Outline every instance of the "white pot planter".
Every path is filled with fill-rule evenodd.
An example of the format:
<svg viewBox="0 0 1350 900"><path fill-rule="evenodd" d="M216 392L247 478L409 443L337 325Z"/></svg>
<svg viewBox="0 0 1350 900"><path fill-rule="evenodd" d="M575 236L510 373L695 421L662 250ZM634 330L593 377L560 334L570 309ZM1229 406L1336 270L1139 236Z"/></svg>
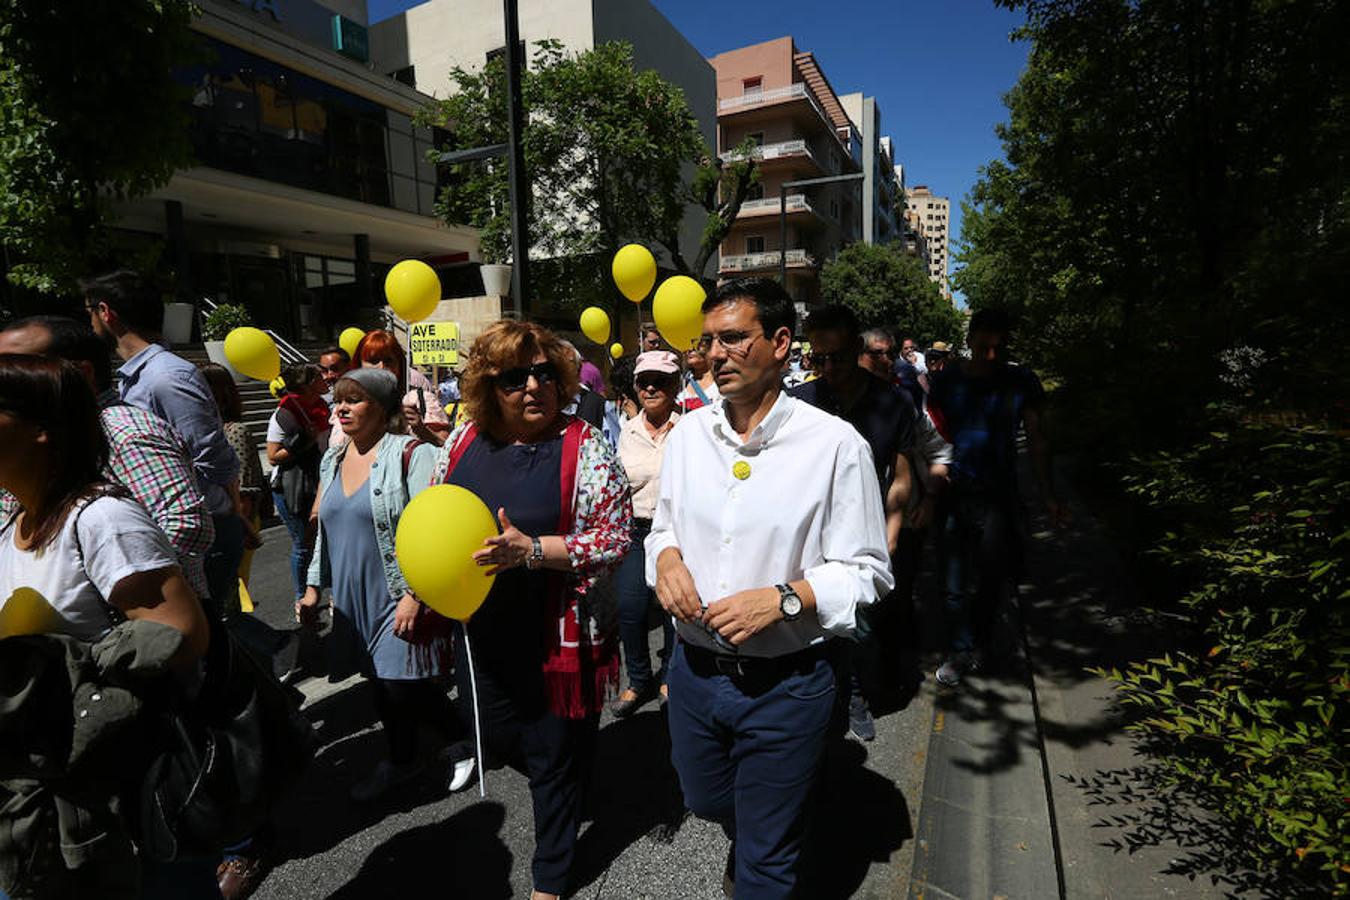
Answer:
<svg viewBox="0 0 1350 900"><path fill-rule="evenodd" d="M178 346L185 345L191 342L195 309L194 305L187 303L170 303L165 305L161 333L165 342L172 346Z"/></svg>
<svg viewBox="0 0 1350 900"><path fill-rule="evenodd" d="M511 284L512 269L511 265L491 264L485 264L480 267L486 296L509 296Z"/></svg>
<svg viewBox="0 0 1350 900"><path fill-rule="evenodd" d="M246 376L236 370L229 362L224 349L225 341L208 341L204 344L207 355L211 362L218 364L228 370L236 383L243 383L249 380Z"/></svg>

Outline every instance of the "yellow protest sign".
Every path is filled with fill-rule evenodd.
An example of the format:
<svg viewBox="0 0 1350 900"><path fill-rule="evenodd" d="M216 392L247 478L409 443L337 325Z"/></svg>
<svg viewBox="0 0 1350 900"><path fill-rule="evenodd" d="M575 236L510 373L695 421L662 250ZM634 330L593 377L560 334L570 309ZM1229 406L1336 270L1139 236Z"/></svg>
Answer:
<svg viewBox="0 0 1350 900"><path fill-rule="evenodd" d="M460 327L458 322L422 322L409 325L409 349L415 366L454 366L458 364Z"/></svg>

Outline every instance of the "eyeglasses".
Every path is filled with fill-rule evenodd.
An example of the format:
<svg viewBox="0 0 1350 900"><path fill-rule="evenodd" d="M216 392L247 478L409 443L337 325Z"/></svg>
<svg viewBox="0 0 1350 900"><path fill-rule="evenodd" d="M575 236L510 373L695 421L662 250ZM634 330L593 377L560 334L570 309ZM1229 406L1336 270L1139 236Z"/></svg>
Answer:
<svg viewBox="0 0 1350 900"><path fill-rule="evenodd" d="M554 382L558 377L557 371L552 363L545 362L525 367L518 367L501 371L493 377L496 385L508 393L513 393L521 391L527 387L529 379L533 377L538 385L542 385Z"/></svg>
<svg viewBox="0 0 1350 900"><path fill-rule="evenodd" d="M665 391L669 389L669 383L670 379L666 377L640 377L635 380L635 385L638 391L651 390Z"/></svg>
<svg viewBox="0 0 1350 900"><path fill-rule="evenodd" d="M694 349L705 355L710 351L715 343L719 345L728 352L740 355L748 352L750 346L756 338L768 336L763 330L758 334L740 331L730 331L714 335L703 334L697 341Z"/></svg>
<svg viewBox="0 0 1350 900"><path fill-rule="evenodd" d="M891 359L895 359L898 353L893 349L869 348L864 353L876 359L884 358Z"/></svg>
<svg viewBox="0 0 1350 900"><path fill-rule="evenodd" d="M818 368L822 367L827 363L832 363L838 365L847 363L857 358L852 351L841 350L830 352L813 352L808 354L807 358L812 366Z"/></svg>

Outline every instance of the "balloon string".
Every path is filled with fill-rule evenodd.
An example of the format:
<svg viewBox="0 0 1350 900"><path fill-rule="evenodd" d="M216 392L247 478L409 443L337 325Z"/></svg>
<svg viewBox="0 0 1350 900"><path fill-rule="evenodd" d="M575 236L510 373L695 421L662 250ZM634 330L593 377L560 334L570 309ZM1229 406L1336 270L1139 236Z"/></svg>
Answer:
<svg viewBox="0 0 1350 900"><path fill-rule="evenodd" d="M480 799L485 798L485 785L486 773L483 763L481 728L478 697L476 685L476 677L470 641L467 629L467 622L460 622L469 669L474 722L475 744L475 751L479 775L479 785Z"/></svg>

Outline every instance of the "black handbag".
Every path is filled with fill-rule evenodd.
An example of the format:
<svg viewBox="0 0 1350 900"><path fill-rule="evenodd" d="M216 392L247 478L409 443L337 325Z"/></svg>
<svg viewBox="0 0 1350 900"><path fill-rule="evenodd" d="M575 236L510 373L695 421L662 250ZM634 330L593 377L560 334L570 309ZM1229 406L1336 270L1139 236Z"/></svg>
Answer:
<svg viewBox="0 0 1350 900"><path fill-rule="evenodd" d="M283 685L233 637L225 624L214 621L204 683L196 699L161 712L159 716L161 747L140 783L139 846L150 859L170 861L186 855L214 854L249 837L265 823L274 804L295 782L314 754L314 732Z"/></svg>

